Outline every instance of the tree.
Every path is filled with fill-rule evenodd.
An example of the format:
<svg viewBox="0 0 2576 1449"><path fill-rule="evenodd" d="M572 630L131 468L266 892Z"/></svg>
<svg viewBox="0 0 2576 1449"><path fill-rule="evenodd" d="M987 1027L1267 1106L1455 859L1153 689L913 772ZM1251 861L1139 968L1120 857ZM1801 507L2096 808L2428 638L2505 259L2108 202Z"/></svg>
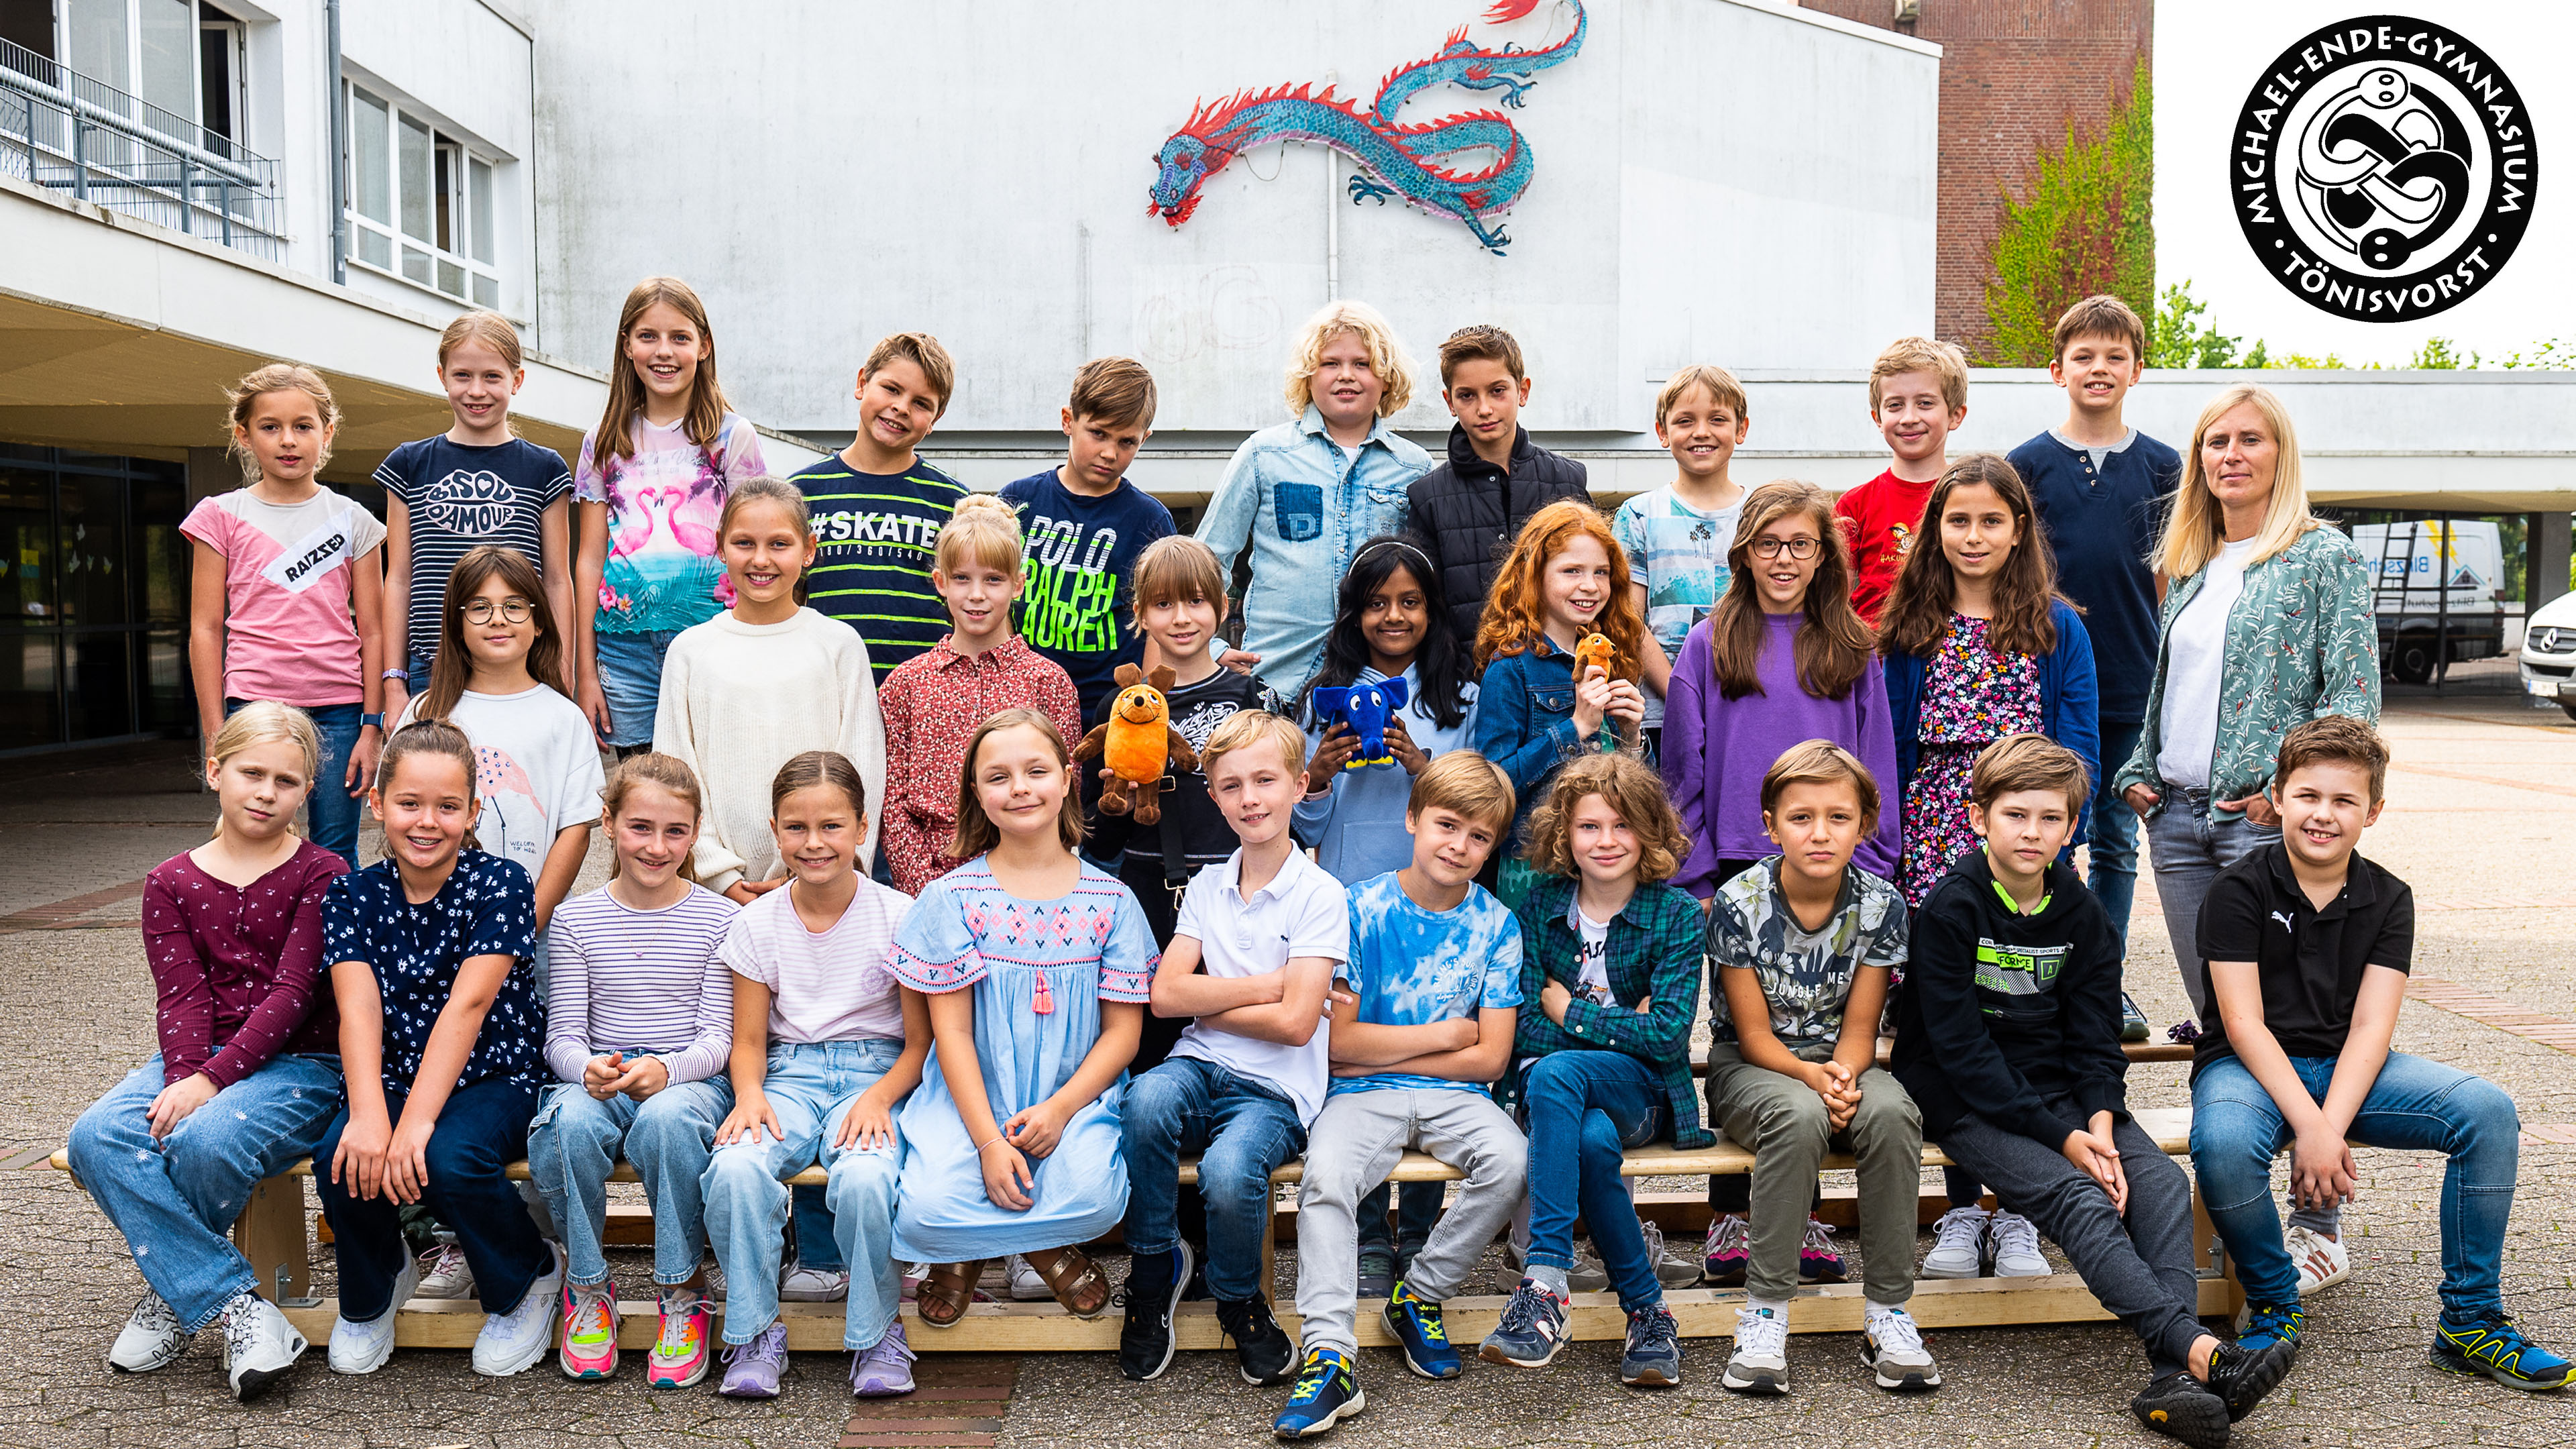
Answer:
<svg viewBox="0 0 2576 1449"><path fill-rule="evenodd" d="M1991 276L1985 297L1987 332L1975 355L1987 366L2043 366L2051 359L2053 324L2067 306L2088 295L2108 293L2120 296L2143 316L2154 308L2153 167L2152 101L2149 68L2142 58L2133 73L2126 98L2114 104L2099 137L2079 137L2070 123L2060 149L2039 148L2021 199L2005 189L2000 198L2003 217L1990 253Z"/></svg>

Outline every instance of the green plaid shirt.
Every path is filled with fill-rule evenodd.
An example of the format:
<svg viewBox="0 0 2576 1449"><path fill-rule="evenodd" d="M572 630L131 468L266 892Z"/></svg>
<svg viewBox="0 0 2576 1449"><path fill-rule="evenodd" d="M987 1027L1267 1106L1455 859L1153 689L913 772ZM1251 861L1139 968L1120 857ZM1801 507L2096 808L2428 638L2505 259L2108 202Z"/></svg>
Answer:
<svg viewBox="0 0 2576 1449"><path fill-rule="evenodd" d="M1604 964L1616 1006L1597 1005L1576 992L1560 1028L1539 1006L1540 992L1551 977L1573 989L1580 942L1567 921L1577 882L1565 877L1541 876L1527 893L1519 913L1524 943L1521 1008L1513 1051L1513 1064L1495 1093L1506 1110L1516 1108L1521 1086L1520 1061L1566 1050L1613 1050L1638 1058L1657 1070L1668 1094L1675 1147L1690 1150L1713 1145L1716 1136L1701 1125L1699 1089L1691 1070L1690 1041L1702 983L1704 920L1693 896L1668 884L1642 884L1608 929ZM1651 1010L1639 1012L1636 1003L1651 999Z"/></svg>

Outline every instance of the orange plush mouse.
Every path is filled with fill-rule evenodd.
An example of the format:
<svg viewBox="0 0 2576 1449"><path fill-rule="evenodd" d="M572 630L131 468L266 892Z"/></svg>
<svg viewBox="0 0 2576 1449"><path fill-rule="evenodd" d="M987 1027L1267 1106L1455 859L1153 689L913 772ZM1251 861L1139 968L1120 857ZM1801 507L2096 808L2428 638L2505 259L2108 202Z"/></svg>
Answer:
<svg viewBox="0 0 2576 1449"><path fill-rule="evenodd" d="M1170 726L1166 693L1174 686L1175 674L1168 666L1155 668L1149 684L1135 664L1120 664L1112 675L1119 687L1107 719L1086 734L1073 753L1078 761L1102 761L1103 792L1098 806L1105 815L1133 814L1136 823L1149 826L1160 822L1158 799L1170 770L1195 770L1198 758L1186 739Z"/></svg>
<svg viewBox="0 0 2576 1449"><path fill-rule="evenodd" d="M1596 666L1603 668L1606 678L1620 678L1614 645L1604 634L1592 633L1579 641L1574 651L1574 677L1578 682L1585 678L1589 669Z"/></svg>

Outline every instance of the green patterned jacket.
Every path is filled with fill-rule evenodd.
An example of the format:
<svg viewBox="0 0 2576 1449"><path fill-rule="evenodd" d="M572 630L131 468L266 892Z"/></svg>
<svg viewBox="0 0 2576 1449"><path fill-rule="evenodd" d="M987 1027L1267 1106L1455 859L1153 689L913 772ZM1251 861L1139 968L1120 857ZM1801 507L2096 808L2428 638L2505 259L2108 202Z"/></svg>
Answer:
<svg viewBox="0 0 2576 1449"><path fill-rule="evenodd" d="M1523 936L1522 992L1511 1065L1494 1094L1507 1111L1516 1108L1521 1088L1520 1061L1564 1050L1612 1050L1637 1058L1655 1070L1666 1090L1675 1147L1687 1150L1711 1146L1717 1137L1701 1124L1699 1085L1691 1070L1691 1037L1699 1003L1704 927L1697 900L1669 883L1639 884L1627 907L1609 923L1604 962L1615 1005L1601 1006L1579 996L1568 1007L1563 1028L1547 1018L1539 996L1551 976L1571 987L1579 943L1566 918L1577 888L1572 878L1541 874L1528 892L1518 913ZM1640 1012L1636 1003L1651 999L1650 1010Z"/></svg>
<svg viewBox="0 0 2576 1449"><path fill-rule="evenodd" d="M2269 787L2281 740L2291 728L2309 720L2338 714L2376 723L2381 697L2377 634L2367 565L2359 548L2341 531L2323 526L2311 530L2281 554L2247 569L2243 591L2228 617L2210 792L2213 802L2244 797ZM2156 771L2171 625L2206 582L2206 569L2172 585L2161 614L2156 671L2137 748L2111 782L2115 794L2142 782L2162 795L2171 793Z"/></svg>

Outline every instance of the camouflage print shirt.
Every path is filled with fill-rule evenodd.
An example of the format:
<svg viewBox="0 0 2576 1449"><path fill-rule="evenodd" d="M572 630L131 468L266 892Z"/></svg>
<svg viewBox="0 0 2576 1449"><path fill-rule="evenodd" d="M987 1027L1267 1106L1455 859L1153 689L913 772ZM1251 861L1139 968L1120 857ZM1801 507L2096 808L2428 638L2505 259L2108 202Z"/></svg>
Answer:
<svg viewBox="0 0 2576 1449"><path fill-rule="evenodd" d="M1799 924L1779 886L1781 856L1772 855L1717 888L1708 918L1712 1039L1723 1044L1738 1040L1719 973L1728 966L1753 969L1771 1006L1771 1031L1789 1049L1838 1041L1842 1029L1843 1007L1861 967L1902 968L1908 956L1908 920L1902 898L1891 883L1856 867L1848 867L1832 913L1821 929L1810 933Z"/></svg>

